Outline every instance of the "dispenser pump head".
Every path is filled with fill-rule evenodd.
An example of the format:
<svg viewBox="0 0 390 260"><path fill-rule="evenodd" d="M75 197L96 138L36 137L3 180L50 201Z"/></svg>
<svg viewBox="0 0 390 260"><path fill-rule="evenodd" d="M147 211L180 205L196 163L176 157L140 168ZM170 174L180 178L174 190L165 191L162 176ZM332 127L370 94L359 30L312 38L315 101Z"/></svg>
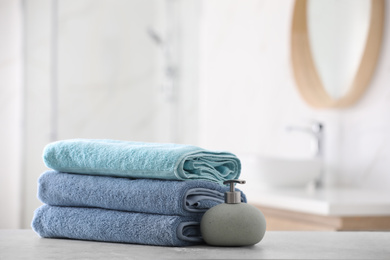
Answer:
<svg viewBox="0 0 390 260"><path fill-rule="evenodd" d="M225 203L230 204L236 204L241 203L241 192L237 191L235 191L235 183L244 184L247 182L244 180L234 179L236 180L228 180L223 182L223 184L230 184L230 191L226 192L225 193Z"/></svg>

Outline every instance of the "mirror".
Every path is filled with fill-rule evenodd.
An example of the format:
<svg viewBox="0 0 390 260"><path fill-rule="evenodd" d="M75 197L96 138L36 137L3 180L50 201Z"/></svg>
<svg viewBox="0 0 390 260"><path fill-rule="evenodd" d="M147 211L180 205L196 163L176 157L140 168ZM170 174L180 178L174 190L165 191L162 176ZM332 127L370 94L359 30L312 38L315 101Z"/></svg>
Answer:
<svg viewBox="0 0 390 260"><path fill-rule="evenodd" d="M361 97L368 85L376 66L381 44L384 18L384 0L330 0L326 1L314 0L296 0L294 8L291 38L291 53L293 70L298 89L305 101L312 106L318 108L331 108L346 107L352 105Z"/></svg>
<svg viewBox="0 0 390 260"><path fill-rule="evenodd" d="M307 20L309 43L311 47L312 57L320 78L326 91L332 98L336 99L340 98L347 93L349 85L355 75L363 53L367 37L370 20L371 3L370 0L330 0L324 1L312 0L308 0L307 5Z"/></svg>

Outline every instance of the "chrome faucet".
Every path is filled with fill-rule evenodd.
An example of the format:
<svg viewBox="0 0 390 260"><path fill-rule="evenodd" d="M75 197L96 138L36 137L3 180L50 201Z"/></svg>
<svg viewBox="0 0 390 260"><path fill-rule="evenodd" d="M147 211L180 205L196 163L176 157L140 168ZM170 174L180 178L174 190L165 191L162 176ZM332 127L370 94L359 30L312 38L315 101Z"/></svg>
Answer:
<svg viewBox="0 0 390 260"><path fill-rule="evenodd" d="M322 188L324 185L324 171L323 162L324 152L323 148L324 134L324 126L322 123L313 121L310 125L306 127L296 126L288 126L287 129L289 131L298 131L307 133L312 136L314 137L315 145L316 149L315 150L315 157L320 160L321 160L321 167L319 176L314 181L314 188Z"/></svg>
<svg viewBox="0 0 390 260"><path fill-rule="evenodd" d="M288 126L286 129L289 131L298 131L307 133L313 136L315 140L315 148L316 146L315 152L315 156L318 158L322 158L323 154L323 137L324 127L322 123L317 122L313 122L310 126L306 127L296 126Z"/></svg>

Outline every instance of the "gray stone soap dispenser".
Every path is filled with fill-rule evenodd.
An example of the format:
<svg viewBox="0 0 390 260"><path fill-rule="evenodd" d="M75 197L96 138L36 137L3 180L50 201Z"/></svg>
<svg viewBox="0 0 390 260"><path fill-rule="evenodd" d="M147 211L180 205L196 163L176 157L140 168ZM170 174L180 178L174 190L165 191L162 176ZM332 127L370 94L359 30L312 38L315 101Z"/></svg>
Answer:
<svg viewBox="0 0 390 260"><path fill-rule="evenodd" d="M241 194L239 191L235 191L234 185L235 183L244 184L245 180L229 180L224 182L224 184L230 184L230 191L225 193L225 203L213 207L204 214L201 223L201 233L203 238L207 244L217 246L246 246L253 245L261 241L264 236L266 228L266 222L264 216L261 211L253 206L246 203L241 203Z"/></svg>

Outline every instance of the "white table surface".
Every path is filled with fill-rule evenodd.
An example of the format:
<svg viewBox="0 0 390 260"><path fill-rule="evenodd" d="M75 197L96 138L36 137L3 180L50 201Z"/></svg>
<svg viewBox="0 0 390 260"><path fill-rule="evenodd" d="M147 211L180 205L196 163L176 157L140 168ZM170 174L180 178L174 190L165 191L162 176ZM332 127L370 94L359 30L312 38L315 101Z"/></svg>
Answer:
<svg viewBox="0 0 390 260"><path fill-rule="evenodd" d="M188 247L164 247L129 244L96 242L65 239L48 239L40 238L31 230L0 230L0 260L37 259L116 259L390 259L390 232L271 232L267 232L263 240L254 246L246 247L213 247L204 245Z"/></svg>
<svg viewBox="0 0 390 260"><path fill-rule="evenodd" d="M249 203L289 210L329 216L390 216L390 191L361 189L353 188L339 188L312 190L301 188L269 189L262 189L252 184L248 183L248 185L241 187L247 197Z"/></svg>

